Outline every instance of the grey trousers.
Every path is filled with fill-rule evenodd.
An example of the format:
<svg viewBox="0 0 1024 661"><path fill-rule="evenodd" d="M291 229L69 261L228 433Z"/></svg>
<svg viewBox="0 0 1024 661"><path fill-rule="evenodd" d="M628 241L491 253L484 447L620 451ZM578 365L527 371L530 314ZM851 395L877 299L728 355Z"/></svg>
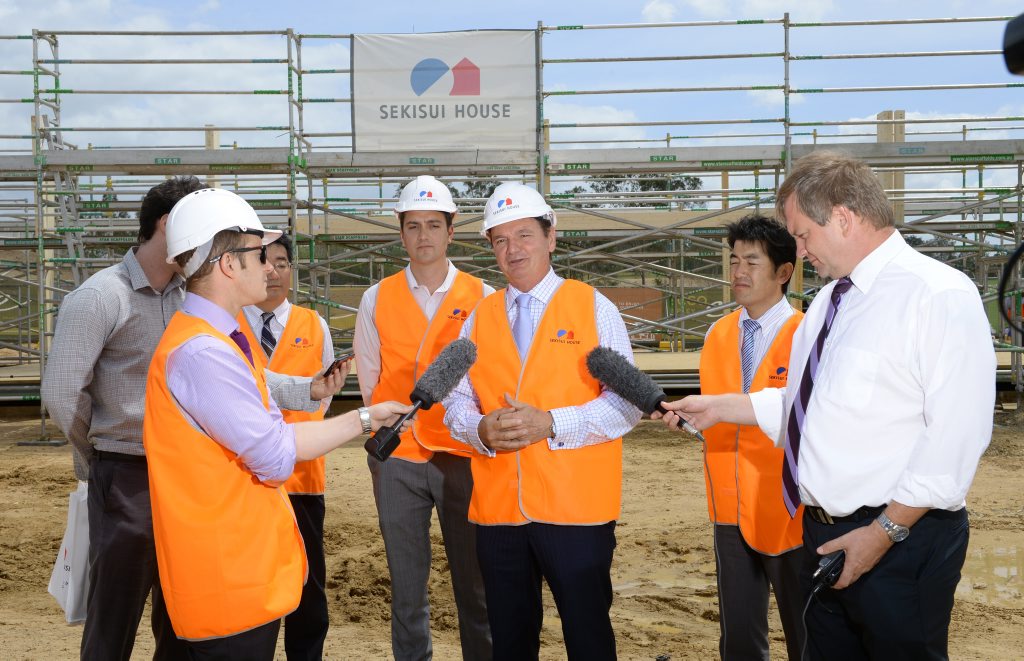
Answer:
<svg viewBox="0 0 1024 661"><path fill-rule="evenodd" d="M415 463L396 458L381 462L372 456L368 457L381 533L384 540L391 580L392 598L392 649L396 661L418 661L432 659L430 616L427 587L431 560L430 530L432 509L436 506L448 562L459 619L462 652L464 661L489 661L491 657L491 639L486 610L483 584L477 559L475 525L467 520L472 484L470 459L437 452L428 463Z"/></svg>
<svg viewBox="0 0 1024 661"><path fill-rule="evenodd" d="M801 618L806 596L800 584L800 572L804 563L805 553L803 546L775 557L761 554L746 544L737 525L714 525L718 555L716 559L719 588L720 638L720 655L723 660L769 660L768 617L770 592L774 591L786 640L788 657L792 661L798 661L806 633Z"/></svg>

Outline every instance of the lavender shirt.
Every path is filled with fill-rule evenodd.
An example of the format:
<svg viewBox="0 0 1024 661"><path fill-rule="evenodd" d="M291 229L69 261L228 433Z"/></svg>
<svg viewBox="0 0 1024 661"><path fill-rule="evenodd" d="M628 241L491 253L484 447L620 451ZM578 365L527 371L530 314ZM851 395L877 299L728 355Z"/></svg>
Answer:
<svg viewBox="0 0 1024 661"><path fill-rule="evenodd" d="M245 360L220 339L207 335L196 335L173 351L168 359L166 372L170 392L191 424L240 457L245 465L262 482L273 485L281 483L292 474L295 461L295 439L293 426L285 422L273 398L269 399L270 410L264 407L257 385ZM187 293L181 312L203 319L223 334L228 335L239 328L237 320L221 307L195 293Z"/></svg>

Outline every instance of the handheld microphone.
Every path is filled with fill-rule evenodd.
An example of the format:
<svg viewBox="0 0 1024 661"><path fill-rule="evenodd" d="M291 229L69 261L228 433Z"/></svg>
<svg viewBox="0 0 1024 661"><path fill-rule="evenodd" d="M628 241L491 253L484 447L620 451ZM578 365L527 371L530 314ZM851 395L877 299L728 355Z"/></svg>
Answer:
<svg viewBox="0 0 1024 661"><path fill-rule="evenodd" d="M459 338L447 345L417 381L409 399L413 407L411 411L403 415L392 425L379 428L364 444L366 451L380 461L385 461L400 444L400 429L419 409L428 410L447 396L467 373L476 360L476 345L468 338Z"/></svg>
<svg viewBox="0 0 1024 661"><path fill-rule="evenodd" d="M629 402L648 415L657 410L663 413L669 412L663 405L667 395L654 381L651 377L632 364L618 352L608 347L596 347L587 354L586 361L588 371L593 377L601 382L610 390ZM703 442L705 440L702 434L679 416L682 428Z"/></svg>

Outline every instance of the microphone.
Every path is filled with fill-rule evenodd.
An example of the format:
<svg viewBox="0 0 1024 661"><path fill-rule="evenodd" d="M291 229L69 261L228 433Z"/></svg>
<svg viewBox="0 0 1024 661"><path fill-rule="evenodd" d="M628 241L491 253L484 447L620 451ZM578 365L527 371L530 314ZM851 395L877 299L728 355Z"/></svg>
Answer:
<svg viewBox="0 0 1024 661"><path fill-rule="evenodd" d="M648 415L658 410L664 413L668 412L663 403L666 398L665 392L656 384L652 378L634 365L618 352L611 348L599 346L590 351L586 358L586 365L591 376L603 383L607 388L629 402ZM682 428L704 442L702 434L680 416Z"/></svg>
<svg viewBox="0 0 1024 661"><path fill-rule="evenodd" d="M468 338L459 338L448 344L439 354L417 381L409 399L413 407L411 411L403 415L392 425L379 428L364 444L366 451L380 461L385 461L399 445L401 427L420 409L427 410L445 398L457 385L476 361L476 345Z"/></svg>

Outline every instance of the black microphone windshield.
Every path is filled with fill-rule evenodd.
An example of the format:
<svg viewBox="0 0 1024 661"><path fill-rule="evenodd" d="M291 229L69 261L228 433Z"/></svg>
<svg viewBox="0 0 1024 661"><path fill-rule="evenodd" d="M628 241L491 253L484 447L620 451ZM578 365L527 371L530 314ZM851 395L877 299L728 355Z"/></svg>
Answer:
<svg viewBox="0 0 1024 661"><path fill-rule="evenodd" d="M417 381L412 399L422 400L425 409L442 400L456 387L461 379L465 376L476 360L477 353L475 344L467 338L459 338L448 344L439 354Z"/></svg>
<svg viewBox="0 0 1024 661"><path fill-rule="evenodd" d="M599 346L590 351L586 358L587 369L593 377L604 384L607 388L635 406L644 413L649 415L654 412L665 398L665 393L652 378L627 360L623 355L611 348Z"/></svg>

